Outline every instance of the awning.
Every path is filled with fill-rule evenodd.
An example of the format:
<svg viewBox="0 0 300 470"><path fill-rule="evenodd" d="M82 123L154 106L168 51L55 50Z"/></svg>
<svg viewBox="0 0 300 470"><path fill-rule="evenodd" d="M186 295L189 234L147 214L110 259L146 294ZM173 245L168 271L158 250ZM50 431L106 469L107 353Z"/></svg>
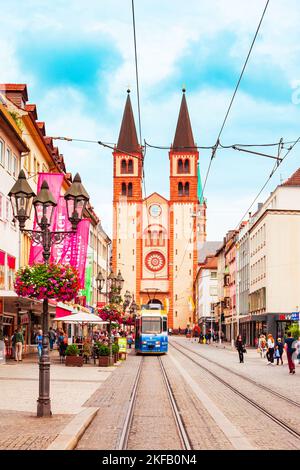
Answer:
<svg viewBox="0 0 300 470"><path fill-rule="evenodd" d="M99 324L109 324L109 322L105 321L104 321L98 316L91 313L82 312L78 312L78 313L56 318L54 318L54 320L63 321L67 323L80 323Z"/></svg>

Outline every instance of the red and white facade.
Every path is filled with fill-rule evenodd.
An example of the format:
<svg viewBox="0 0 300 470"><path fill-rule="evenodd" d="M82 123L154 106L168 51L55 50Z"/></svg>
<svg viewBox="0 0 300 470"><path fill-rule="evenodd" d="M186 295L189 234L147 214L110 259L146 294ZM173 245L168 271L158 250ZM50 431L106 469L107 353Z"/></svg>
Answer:
<svg viewBox="0 0 300 470"><path fill-rule="evenodd" d="M194 142L185 96L183 92L182 101L173 145L169 153L170 169L170 196L169 201L155 192L144 199L142 193L143 157L138 142L130 98L128 93L118 142L113 155L114 172L113 227L112 265L115 272L121 271L124 279L123 293L127 290L134 294L137 303L141 305L151 302L160 302L168 312L170 328L183 328L194 322L193 287L197 269L197 244L206 240L206 203L199 203L199 188L201 184L198 178L198 164L199 154Z"/></svg>

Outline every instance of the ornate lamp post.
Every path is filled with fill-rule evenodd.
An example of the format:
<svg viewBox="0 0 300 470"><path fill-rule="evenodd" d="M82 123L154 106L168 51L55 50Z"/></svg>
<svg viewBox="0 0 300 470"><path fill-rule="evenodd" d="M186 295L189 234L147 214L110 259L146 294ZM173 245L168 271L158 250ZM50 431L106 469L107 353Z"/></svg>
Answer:
<svg viewBox="0 0 300 470"><path fill-rule="evenodd" d="M72 235L76 231L78 224L82 218L89 197L82 184L79 174L76 175L72 184L64 196L67 205L68 217L72 225L72 231L64 231L58 232L49 230L53 217L54 210L57 204L50 190L47 182L43 181L40 191L36 197L26 179L25 173L22 169L19 174L18 179L9 193L9 195L12 205L14 217L19 221L19 226L21 231L26 234L36 243L42 245L43 249L43 256L45 263L49 262L50 254L52 245L61 243L65 238ZM48 343L48 322L49 318L48 301L46 297L43 301L42 326L43 331L42 348L42 352L39 361L39 396L37 402L37 417L51 416L50 383L50 361ZM30 215L33 204L35 210L36 220L40 230L25 230L25 224Z"/></svg>
<svg viewBox="0 0 300 470"><path fill-rule="evenodd" d="M120 269L117 276L112 270L107 279L107 285L108 289L106 294L108 297L110 303L120 303L121 299L121 295L120 295L124 282L124 280L121 274ZM109 319L109 326L108 330L109 336L109 365L113 365L112 347L111 328L111 319ZM99 272L96 279L98 291L101 293L105 282L105 280L101 272Z"/></svg>

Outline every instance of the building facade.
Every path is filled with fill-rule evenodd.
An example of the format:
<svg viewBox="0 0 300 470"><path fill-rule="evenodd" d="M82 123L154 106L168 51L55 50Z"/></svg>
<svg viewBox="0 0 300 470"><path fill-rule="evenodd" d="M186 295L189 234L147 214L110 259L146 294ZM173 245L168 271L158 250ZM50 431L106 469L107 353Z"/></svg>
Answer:
<svg viewBox="0 0 300 470"><path fill-rule="evenodd" d="M155 302L168 310L169 328L183 328L192 323L194 314L192 305L193 287L197 269L197 242L206 240L206 205L202 193L199 168L199 154L194 140L184 91L173 144L169 152L170 172L170 196L168 200L156 192L143 199L142 192L143 168L143 157L142 150L138 142L130 98L128 93L118 142L113 155L114 168L113 231L112 264L113 269L116 273L120 270L125 280L123 291L128 290L133 293L138 304L143 305Z"/></svg>
<svg viewBox="0 0 300 470"><path fill-rule="evenodd" d="M218 261L216 256L207 256L204 262L199 267L195 281L196 317L197 324L201 327L201 331L205 334L209 331L216 331L215 306L218 300L218 289L217 266Z"/></svg>

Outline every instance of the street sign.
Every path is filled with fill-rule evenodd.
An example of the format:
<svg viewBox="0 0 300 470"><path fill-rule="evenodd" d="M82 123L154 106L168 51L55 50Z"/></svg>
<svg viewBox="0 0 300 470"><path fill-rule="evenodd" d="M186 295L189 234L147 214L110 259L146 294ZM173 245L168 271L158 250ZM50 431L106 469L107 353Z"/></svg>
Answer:
<svg viewBox="0 0 300 470"><path fill-rule="evenodd" d="M291 317L291 321L299 321L299 312L292 312Z"/></svg>

